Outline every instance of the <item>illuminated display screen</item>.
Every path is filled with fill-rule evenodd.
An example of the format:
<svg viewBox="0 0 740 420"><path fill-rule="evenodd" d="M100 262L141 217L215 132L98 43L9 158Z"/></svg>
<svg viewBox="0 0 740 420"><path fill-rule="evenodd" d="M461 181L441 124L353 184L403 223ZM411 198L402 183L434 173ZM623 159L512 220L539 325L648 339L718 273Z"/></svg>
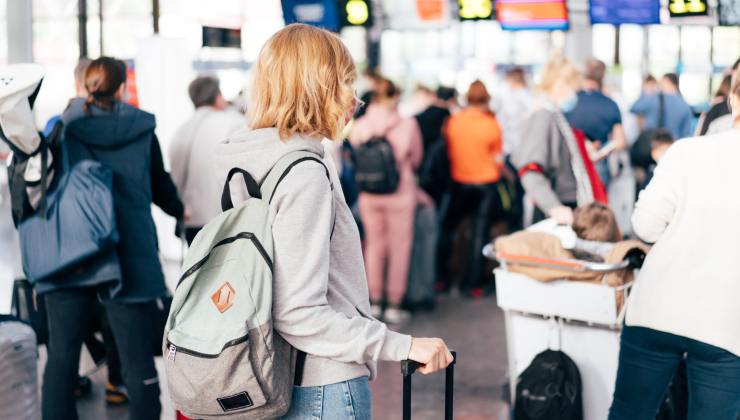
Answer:
<svg viewBox="0 0 740 420"><path fill-rule="evenodd" d="M202 26L202 47L241 48L241 30L239 29Z"/></svg>
<svg viewBox="0 0 740 420"><path fill-rule="evenodd" d="M459 0L459 14L460 20L485 20L492 19L493 15L493 0Z"/></svg>
<svg viewBox="0 0 740 420"><path fill-rule="evenodd" d="M568 16L568 12L565 0L498 0L496 3L496 15L503 29L508 30L565 30L569 28Z"/></svg>
<svg viewBox="0 0 740 420"><path fill-rule="evenodd" d="M621 24L656 24L660 23L660 0L590 0L590 15L592 24L602 23L618 25Z"/></svg>
<svg viewBox="0 0 740 420"><path fill-rule="evenodd" d="M703 16L708 15L708 7L707 0L670 0L668 7L671 17L680 17Z"/></svg>
<svg viewBox="0 0 740 420"><path fill-rule="evenodd" d="M370 2L370 0L343 0L341 6L341 14L342 26L363 26L368 27L372 26L372 12Z"/></svg>
<svg viewBox="0 0 740 420"><path fill-rule="evenodd" d="M719 0L718 8L719 20L720 25L727 26L736 26L740 25L740 0Z"/></svg>
<svg viewBox="0 0 740 420"><path fill-rule="evenodd" d="M338 3L336 0L282 0L283 15L286 24L297 23L302 23L315 26L335 32L339 30L340 22Z"/></svg>

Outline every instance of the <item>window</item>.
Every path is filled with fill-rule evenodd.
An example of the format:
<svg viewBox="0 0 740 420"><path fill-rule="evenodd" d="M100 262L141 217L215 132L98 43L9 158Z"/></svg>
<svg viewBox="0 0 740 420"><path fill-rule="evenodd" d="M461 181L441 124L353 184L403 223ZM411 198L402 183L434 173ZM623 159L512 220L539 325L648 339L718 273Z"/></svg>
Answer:
<svg viewBox="0 0 740 420"><path fill-rule="evenodd" d="M103 51L105 55L113 56L120 59L130 59L135 57L137 50L137 43L139 39L153 35L152 8L152 1L102 0L103 14ZM218 2L209 2L213 5Z"/></svg>
<svg viewBox="0 0 740 420"><path fill-rule="evenodd" d="M73 71L79 57L78 28L78 9L77 0L33 0L32 6L33 14L33 53L35 62L43 66L46 72L43 84L34 107L38 124L42 127L51 116L61 113L65 107L69 99L75 95L75 89Z"/></svg>
<svg viewBox="0 0 740 420"><path fill-rule="evenodd" d="M0 0L0 65L7 64L8 45L7 34L7 24L6 17L7 7L6 0Z"/></svg>

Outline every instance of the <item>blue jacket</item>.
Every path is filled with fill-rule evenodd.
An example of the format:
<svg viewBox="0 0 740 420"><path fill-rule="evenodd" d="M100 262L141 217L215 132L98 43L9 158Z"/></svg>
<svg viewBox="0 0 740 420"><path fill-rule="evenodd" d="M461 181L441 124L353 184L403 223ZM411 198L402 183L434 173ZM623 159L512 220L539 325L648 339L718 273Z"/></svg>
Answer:
<svg viewBox="0 0 740 420"><path fill-rule="evenodd" d="M153 115L124 103L115 103L111 113L91 105L91 116L86 115L83 108L84 100L78 98L71 101L69 106L62 116L65 127L64 137L72 166L80 160L89 159L98 161L112 168L114 205L120 241L116 249L120 267L122 284L120 290L111 290L113 300L128 302L144 302L167 294L158 254L158 246L155 225L151 215L151 203L156 204L172 217L181 218L184 210L171 179L165 170L158 141L154 133L155 119ZM107 270L85 270L79 276L78 282L82 285L90 283L89 277L98 277Z"/></svg>

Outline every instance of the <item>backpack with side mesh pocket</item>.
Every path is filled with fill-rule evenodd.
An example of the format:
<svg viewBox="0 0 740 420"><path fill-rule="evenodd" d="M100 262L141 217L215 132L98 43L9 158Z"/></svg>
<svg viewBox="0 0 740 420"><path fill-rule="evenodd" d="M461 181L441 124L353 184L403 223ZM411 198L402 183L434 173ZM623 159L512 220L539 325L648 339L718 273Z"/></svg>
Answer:
<svg viewBox="0 0 740 420"><path fill-rule="evenodd" d="M222 196L223 213L207 224L195 239L185 259L182 275L175 291L163 338L165 368L169 392L175 408L191 418L206 419L216 418L263 419L279 417L289 410L293 384L300 384L304 354L291 347L272 327L273 245L269 205L276 188L295 165L305 161L316 161L325 166L317 154L306 152L292 152L281 158L269 172L260 186L245 170L236 167L229 172ZM234 206L231 201L230 181L237 173L243 176L250 198Z"/></svg>

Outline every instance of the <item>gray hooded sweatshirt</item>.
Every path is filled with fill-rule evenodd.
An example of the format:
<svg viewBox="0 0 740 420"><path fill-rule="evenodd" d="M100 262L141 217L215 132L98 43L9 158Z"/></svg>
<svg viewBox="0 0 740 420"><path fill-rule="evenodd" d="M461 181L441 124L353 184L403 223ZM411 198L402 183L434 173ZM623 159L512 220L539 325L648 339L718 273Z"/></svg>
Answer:
<svg viewBox="0 0 740 420"><path fill-rule="evenodd" d="M239 167L247 171L259 182L282 156L293 151L312 151L322 158L330 173L331 185L324 169L318 162L306 161L295 166L277 188L270 208L274 215L273 224L274 254L273 318L275 330L294 347L307 353L302 386L327 385L368 375L375 377L377 360L399 361L408 358L412 337L390 331L386 325L370 316L369 295L358 230L343 195L335 166L320 140L295 136L281 141L275 128L267 128L250 131L244 130L235 133L217 148L216 155L222 185L230 168ZM246 189L239 190L232 188L233 201L247 199ZM332 199L335 207L335 219L332 221Z"/></svg>

